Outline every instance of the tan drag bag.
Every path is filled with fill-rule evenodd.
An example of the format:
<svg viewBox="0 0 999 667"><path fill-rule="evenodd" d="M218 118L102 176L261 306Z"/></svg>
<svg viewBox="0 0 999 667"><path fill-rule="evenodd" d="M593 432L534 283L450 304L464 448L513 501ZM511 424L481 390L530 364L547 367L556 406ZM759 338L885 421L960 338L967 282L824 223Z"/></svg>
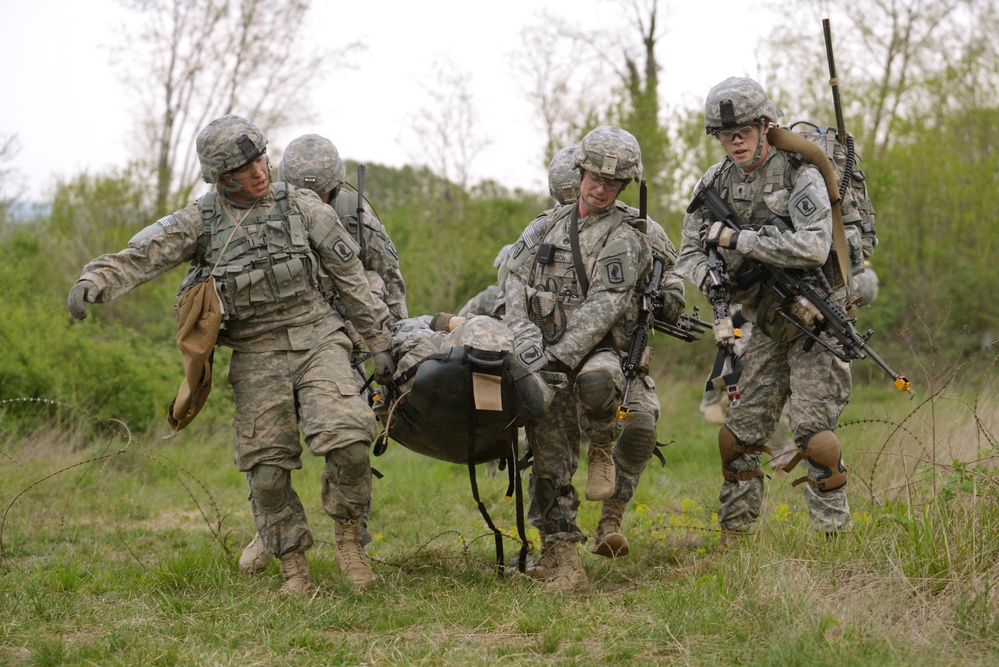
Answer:
<svg viewBox="0 0 999 667"><path fill-rule="evenodd" d="M185 375L176 397L169 406L167 418L175 433L191 423L203 407L211 390L213 354L223 317L214 278L210 276L207 281L198 284L181 297L178 307L177 343L182 353Z"/></svg>

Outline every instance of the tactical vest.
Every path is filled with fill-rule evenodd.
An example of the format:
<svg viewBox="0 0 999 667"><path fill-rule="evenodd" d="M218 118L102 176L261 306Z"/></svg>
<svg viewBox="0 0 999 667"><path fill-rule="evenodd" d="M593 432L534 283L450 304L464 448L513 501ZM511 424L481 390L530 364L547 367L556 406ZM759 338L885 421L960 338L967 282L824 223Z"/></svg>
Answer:
<svg viewBox="0 0 999 667"><path fill-rule="evenodd" d="M782 190L789 194L794 187L803 164L800 160L795 160L796 155L777 150L775 155L763 165L764 172L751 182L743 182L736 178L736 166L728 159L720 169L715 181L715 187L722 198L729 202L742 227L756 231L768 224L775 224L771 216L777 216L789 229L793 227L787 207L787 198L782 198L783 209L767 203L781 200L775 194ZM863 270L863 253L859 231L855 228L852 235L848 228L847 240L849 254L848 263L853 275ZM830 253L821 269L834 288L844 284L835 253L835 248L830 248Z"/></svg>
<svg viewBox="0 0 999 667"><path fill-rule="evenodd" d="M730 204L742 226L755 231L767 224L771 215L778 215L790 228L791 220L786 208L782 211L774 211L768 205L765 198L781 190L790 190L796 182L796 174L789 174L790 167L785 152L776 151L775 155L763 165L764 172L751 181L743 182L736 178L736 166L729 160L725 161L715 181L715 187L721 197Z"/></svg>
<svg viewBox="0 0 999 667"><path fill-rule="evenodd" d="M318 292L317 258L310 244L307 231L300 215L289 203L286 183L273 183L272 189L278 208L278 213L249 216L234 231L237 221L224 213L215 190L198 199L205 228L199 243L198 264L188 275L181 288L195 284L210 274L215 277L226 319L246 319L273 311L279 303L283 318L290 320L310 310Z"/></svg>
<svg viewBox="0 0 999 667"><path fill-rule="evenodd" d="M538 234L533 247L529 249L533 256L526 283L534 292L528 305L530 319L541 328L546 342L550 344L558 342L564 334L567 322L587 297L579 282L568 233L561 236L551 234L552 229L568 219L576 203L571 203L561 208L544 231L537 227L529 228ZM597 243L586 244L592 249L601 250L606 247L609 238L619 225L610 223L614 218L612 210L611 214L600 220L587 231L600 237ZM583 253L583 266L579 267L587 276L591 275L599 253ZM619 334L622 340L627 339L627 332L612 330L612 334ZM615 212L629 217L630 213L622 207ZM626 221L620 224L630 224Z"/></svg>

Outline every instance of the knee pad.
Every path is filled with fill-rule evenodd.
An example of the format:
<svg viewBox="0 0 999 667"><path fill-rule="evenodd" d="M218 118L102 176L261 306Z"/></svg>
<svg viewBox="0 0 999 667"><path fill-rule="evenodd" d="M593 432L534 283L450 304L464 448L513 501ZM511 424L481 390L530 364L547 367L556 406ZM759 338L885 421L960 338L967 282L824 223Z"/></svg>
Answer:
<svg viewBox="0 0 999 667"><path fill-rule="evenodd" d="M614 381L610 373L605 370L597 370L580 374L575 381L575 393L590 418L597 421L608 419L613 416L620 400Z"/></svg>
<svg viewBox="0 0 999 667"><path fill-rule="evenodd" d="M277 514L289 505L290 471L273 465L261 464L251 469L247 475L250 488L250 495L257 510L265 514Z"/></svg>
<svg viewBox="0 0 999 667"><path fill-rule="evenodd" d="M789 470L802 458L806 458L811 465L818 469L818 474L810 470L809 474L794 481L793 486L806 482L816 490L826 492L838 489L847 483L846 469L842 461L841 452L841 446L834 432L830 430L823 430L814 434L808 439L805 449L798 454L784 469Z"/></svg>
<svg viewBox="0 0 999 667"><path fill-rule="evenodd" d="M655 420L652 414L637 412L629 412L623 431L618 442L618 450L621 458L626 464L636 467L644 466L651 458L657 444L657 434Z"/></svg>
<svg viewBox="0 0 999 667"><path fill-rule="evenodd" d="M770 453L771 449L766 445L743 445L727 426L723 425L719 431L718 438L719 450L722 461L723 478L729 482L745 481L764 476L764 471L757 465L756 469L745 471L737 471L731 464L742 455L760 452Z"/></svg>
<svg viewBox="0 0 999 667"><path fill-rule="evenodd" d="M326 473L339 482L350 484L364 479L370 467L367 446L363 443L354 443L345 447L334 449L326 455Z"/></svg>

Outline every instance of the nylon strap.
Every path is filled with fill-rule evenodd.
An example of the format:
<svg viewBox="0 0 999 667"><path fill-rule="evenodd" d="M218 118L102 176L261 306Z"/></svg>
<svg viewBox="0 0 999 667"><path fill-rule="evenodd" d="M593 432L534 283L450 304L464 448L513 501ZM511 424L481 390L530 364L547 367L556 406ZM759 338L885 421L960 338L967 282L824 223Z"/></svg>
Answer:
<svg viewBox="0 0 999 667"><path fill-rule="evenodd" d="M585 272L585 266L583 262L579 243L578 224L578 204L574 204L572 209L569 222L569 236L574 268L582 293L583 298L587 297L589 286L589 282Z"/></svg>

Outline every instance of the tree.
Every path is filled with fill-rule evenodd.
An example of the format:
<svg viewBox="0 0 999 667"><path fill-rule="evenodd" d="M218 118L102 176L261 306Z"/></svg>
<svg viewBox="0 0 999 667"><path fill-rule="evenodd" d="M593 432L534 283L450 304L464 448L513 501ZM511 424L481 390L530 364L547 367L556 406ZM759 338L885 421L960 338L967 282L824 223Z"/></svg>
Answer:
<svg viewBox="0 0 999 667"><path fill-rule="evenodd" d="M266 131L311 118L308 87L334 66L349 65L345 53L360 46L355 43L336 51L322 49L303 54L300 36L309 8L308 0L155 0L121 0L123 6L137 14L135 22L123 28L123 43L117 53L126 83L135 91L139 104L137 123L141 148L156 179L155 211L164 213L186 202L200 178L193 140L202 127L213 118L230 113L244 114Z"/></svg>
<svg viewBox="0 0 999 667"><path fill-rule="evenodd" d="M824 119L833 119L827 64L821 29L821 18L830 18L837 69L849 131L860 139L864 157L879 160L895 141L907 141L901 130L914 127L913 119L938 117L970 103L977 106L996 102L997 49L994 37L999 25L995 0L849 0L836 4L823 0L795 0L793 11L802 25L814 25L813 38L803 37L802 33L775 33L772 52L781 60L774 65L774 81L787 82L784 97L795 101L797 112Z"/></svg>
<svg viewBox="0 0 999 667"><path fill-rule="evenodd" d="M626 94L616 114L622 127L629 129L638 139L641 146L644 167L643 176L651 185L653 202L661 210L669 208L674 189L673 164L669 134L661 116L662 107L659 91L659 75L661 68L656 57L656 47L661 37L657 0L632 0L631 6L633 37L636 33L641 36L639 49L622 44L623 68L618 70L618 75L623 83Z"/></svg>
<svg viewBox="0 0 999 667"><path fill-rule="evenodd" d="M17 195L10 193L11 188L16 190L19 184L16 172L12 167L4 166L7 162L11 161L17 156L21 149L17 135L10 135L0 134L0 225L10 221L12 211L18 203Z"/></svg>
<svg viewBox="0 0 999 667"><path fill-rule="evenodd" d="M525 28L521 35L522 47L513 52L511 60L527 82L525 94L535 106L538 119L546 139L542 161L546 169L553 155L564 147L579 141L585 128L595 124L593 120L601 115L594 101L600 96L585 94L586 88L580 81L579 71L585 71L589 82L602 80L606 74L605 63L587 46L592 36L561 19L543 12L537 24Z"/></svg>
<svg viewBox="0 0 999 667"><path fill-rule="evenodd" d="M463 192L468 186L470 167L476 155L488 145L489 141L477 132L478 119L469 87L471 73L462 70L451 61L437 61L432 68L433 81L421 83L429 99L433 100L432 105L420 108L413 116L412 125L420 145L419 154L413 158L419 163L423 163L446 184L456 184ZM445 196L451 201L457 201L449 185Z"/></svg>
<svg viewBox="0 0 999 667"><path fill-rule="evenodd" d="M645 178L650 184L650 207L662 209L671 206L677 159L673 155L660 97L660 66L655 53L663 32L658 0L619 0L616 4L627 10L625 24L603 26L600 30L584 31L568 20L543 14L541 22L522 32L523 45L514 57L529 83L528 94L537 107L537 113L547 137L545 165L559 149L580 140L589 129L602 124L617 125L633 133L641 144ZM627 191L625 197L634 200L636 189Z"/></svg>

